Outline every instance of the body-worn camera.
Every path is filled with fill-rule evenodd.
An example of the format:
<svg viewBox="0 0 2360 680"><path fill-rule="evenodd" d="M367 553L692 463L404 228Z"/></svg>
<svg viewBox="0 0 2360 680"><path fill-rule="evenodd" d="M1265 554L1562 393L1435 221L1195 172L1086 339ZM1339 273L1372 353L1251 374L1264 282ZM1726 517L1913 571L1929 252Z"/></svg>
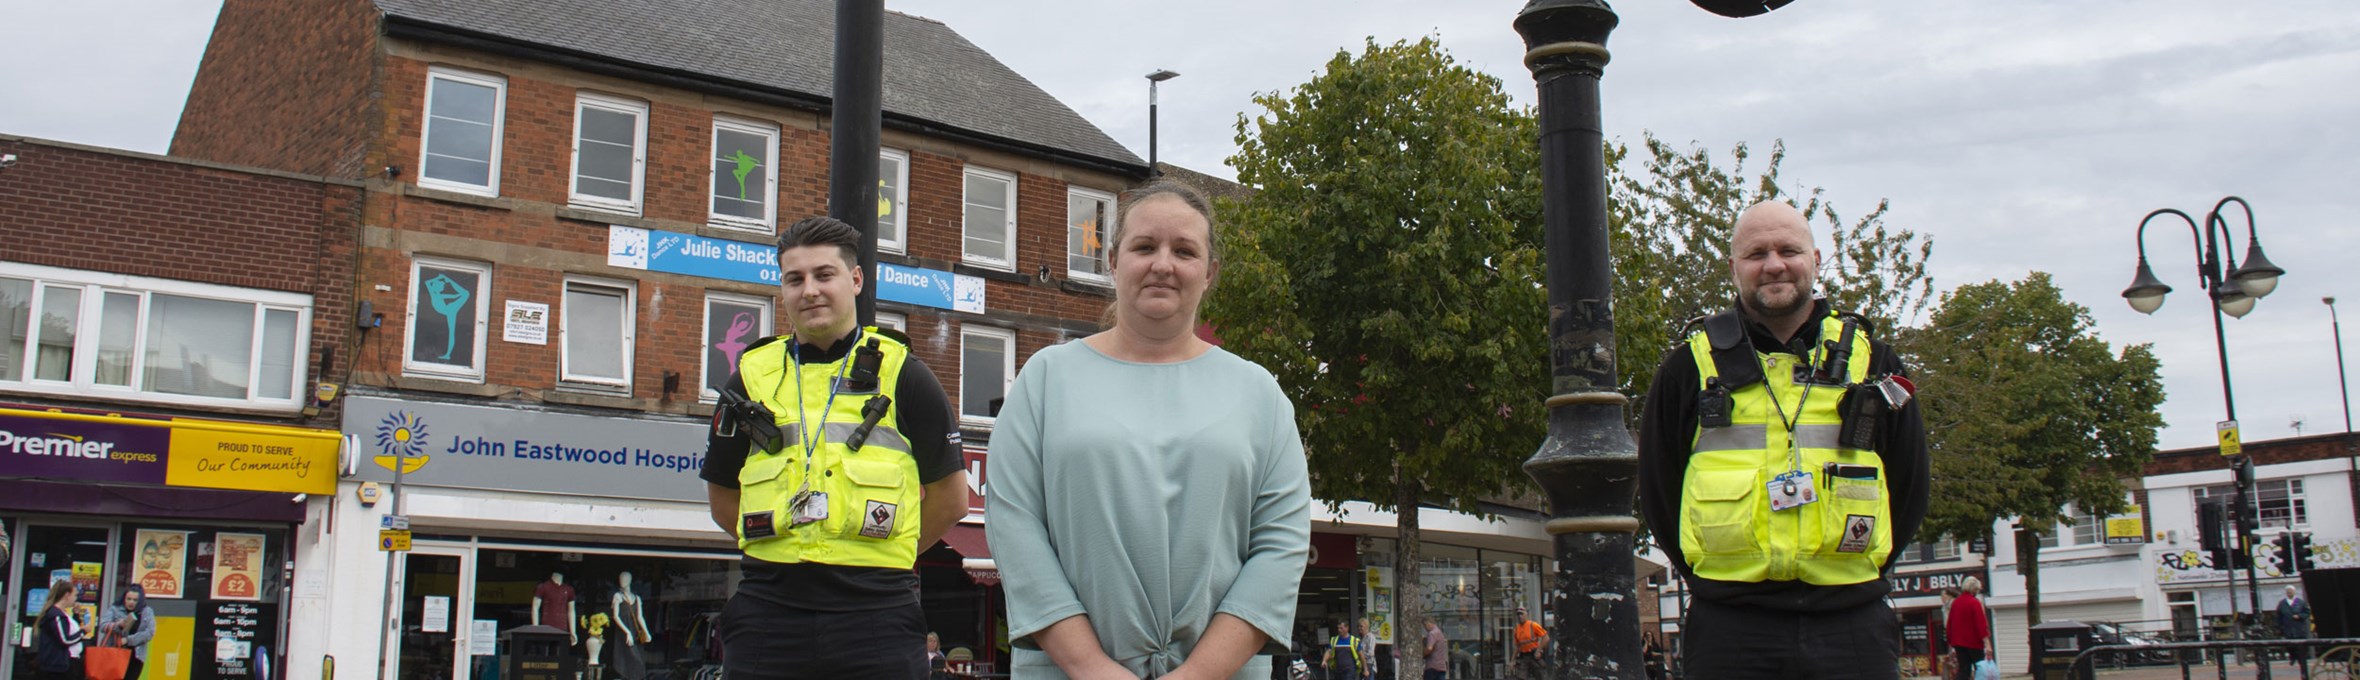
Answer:
<svg viewBox="0 0 2360 680"><path fill-rule="evenodd" d="M782 450L785 444L783 433L777 425L775 414L762 404L749 398L740 391L725 389L720 392L717 406L728 420L737 424L757 450L772 453Z"/></svg>

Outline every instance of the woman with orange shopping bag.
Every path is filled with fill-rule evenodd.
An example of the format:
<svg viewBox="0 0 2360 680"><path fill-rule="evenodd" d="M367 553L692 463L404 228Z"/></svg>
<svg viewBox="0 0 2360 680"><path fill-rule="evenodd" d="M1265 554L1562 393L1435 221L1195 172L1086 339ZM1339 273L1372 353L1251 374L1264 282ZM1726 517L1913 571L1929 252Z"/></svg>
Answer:
<svg viewBox="0 0 2360 680"><path fill-rule="evenodd" d="M132 584L125 587L121 602L111 606L101 618L99 629L101 634L100 645L102 649L124 649L125 663L123 673L116 679L101 678L97 680L137 680L141 674L148 645L155 634L156 623L154 611L146 604L144 590L140 585ZM101 654L115 654L111 650Z"/></svg>

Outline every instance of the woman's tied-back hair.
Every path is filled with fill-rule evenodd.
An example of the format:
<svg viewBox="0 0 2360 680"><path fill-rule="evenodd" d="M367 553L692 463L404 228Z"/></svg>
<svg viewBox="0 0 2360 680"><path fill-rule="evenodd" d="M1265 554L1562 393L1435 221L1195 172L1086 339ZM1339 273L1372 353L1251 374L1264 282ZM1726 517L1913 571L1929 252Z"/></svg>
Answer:
<svg viewBox="0 0 2360 680"><path fill-rule="evenodd" d="M1176 198L1204 218L1208 226L1206 249L1209 260L1218 261L1219 257L1217 230L1211 205L1203 195L1192 187L1172 180L1157 180L1124 192L1120 198L1118 226L1113 239L1108 245L1108 265L1114 265L1125 231L1128 227L1130 214L1140 205L1152 199L1163 197Z"/></svg>
<svg viewBox="0 0 2360 680"><path fill-rule="evenodd" d="M69 600L78 596L77 587L71 579L57 579L51 583L47 599L43 607L43 611L56 607L60 602Z"/></svg>
<svg viewBox="0 0 2360 680"><path fill-rule="evenodd" d="M785 251L794 248L816 246L837 246L847 264L857 267L860 260L859 253L861 234L854 226L835 218L823 216L813 216L794 223L781 232L776 244L782 256Z"/></svg>

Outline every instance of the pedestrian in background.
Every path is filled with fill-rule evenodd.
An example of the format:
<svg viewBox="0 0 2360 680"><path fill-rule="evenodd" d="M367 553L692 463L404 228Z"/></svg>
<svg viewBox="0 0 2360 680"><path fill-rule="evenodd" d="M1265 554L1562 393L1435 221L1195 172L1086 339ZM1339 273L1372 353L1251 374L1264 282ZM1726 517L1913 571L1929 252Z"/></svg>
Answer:
<svg viewBox="0 0 2360 680"><path fill-rule="evenodd" d="M2281 637L2285 639L2298 640L2311 638L2311 610L2307 602L2300 598L2298 588L2293 585L2287 585L2284 589L2284 595L2276 609L2277 622ZM2291 648L2289 653L2296 659L2307 659L2309 655L2309 648L2298 646Z"/></svg>
<svg viewBox="0 0 2360 680"><path fill-rule="evenodd" d="M1425 631L1424 638L1425 654L1423 666L1423 680L1446 680L1448 675L1449 651L1448 639L1435 621L1429 616L1424 623Z"/></svg>
<svg viewBox="0 0 2360 680"><path fill-rule="evenodd" d="M1639 430L1638 505L1696 598L1682 624L1684 672L1699 678L1892 679L1899 675L1900 626L1885 599L1891 588L1886 575L1896 552L1913 540L1926 512L1929 467L1921 414L1900 358L1864 317L1840 312L1813 294L1820 257L1805 216L1786 202L1766 201L1745 209L1737 218L1727 253L1736 295L1732 308L1691 323L1696 329L1663 357L1647 395Z"/></svg>
<svg viewBox="0 0 2360 680"><path fill-rule="evenodd" d="M59 579L52 582L38 622L34 667L38 677L47 680L80 680L82 676L81 659L86 631L73 608L77 600L77 586L69 579Z"/></svg>
<svg viewBox="0 0 2360 680"><path fill-rule="evenodd" d="M132 650L124 676L125 680L137 680L143 668L148 646L156 631L155 612L146 604L144 588L136 583L124 587L122 601L113 605L101 616L99 627L103 633L116 637L111 640L103 640Z"/></svg>
<svg viewBox="0 0 2360 680"><path fill-rule="evenodd" d="M1352 634L1348 624L1341 618L1335 621L1335 634L1327 643L1323 656L1324 665L1328 668L1330 680L1358 680L1365 676L1368 659L1361 655L1360 638Z"/></svg>
<svg viewBox="0 0 2360 680"><path fill-rule="evenodd" d="M1375 639L1370 633L1370 624L1369 619L1362 617L1356 621L1356 635L1359 641L1359 656L1363 661L1364 665L1359 676L1363 680L1373 680L1376 670Z"/></svg>
<svg viewBox="0 0 2360 680"><path fill-rule="evenodd" d="M1042 349L1025 362L996 420L990 455L987 536L1003 576L1016 678L1261 678L1270 675L1266 654L1284 652L1309 551L1309 482L1292 406L1268 371L1196 336L1199 305L1218 274L1219 251L1209 206L1192 188L1159 181L1125 195L1109 260L1115 288L1111 328L1083 339Z"/></svg>
<svg viewBox="0 0 2360 680"><path fill-rule="evenodd" d="M1945 618L1945 630L1957 670L1956 677L1960 680L1973 680L1974 664L1989 658L1991 643L1990 627L1986 609L1980 601L1983 585L1979 578L1969 575L1962 582Z"/></svg>
<svg viewBox="0 0 2360 680"><path fill-rule="evenodd" d="M1549 638L1547 631L1541 624L1529 618L1527 610L1522 606L1515 608L1515 616L1518 621L1514 629L1514 638L1516 646L1515 671L1519 678L1542 678L1546 671L1543 657Z"/></svg>

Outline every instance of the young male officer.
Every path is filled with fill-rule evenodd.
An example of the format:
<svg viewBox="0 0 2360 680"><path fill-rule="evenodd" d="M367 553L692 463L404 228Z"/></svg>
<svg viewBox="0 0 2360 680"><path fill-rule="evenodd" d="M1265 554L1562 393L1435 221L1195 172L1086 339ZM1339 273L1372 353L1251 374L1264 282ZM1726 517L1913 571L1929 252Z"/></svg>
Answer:
<svg viewBox="0 0 2360 680"><path fill-rule="evenodd" d="M778 239L783 297L793 332L757 342L743 350L714 417L704 468L713 521L736 537L743 552L742 579L724 611L721 627L726 674L734 680L808 678L924 678L926 628L918 597L914 559L968 512L968 495L956 424L944 389L897 332L856 326L856 298L864 282L857 256L858 231L840 220L816 216L788 227Z"/></svg>
<svg viewBox="0 0 2360 680"><path fill-rule="evenodd" d="M1859 317L1835 314L1812 294L1819 258L1805 217L1785 203L1764 202L1741 213L1729 247L1738 305L1710 318L1665 356L1647 396L1640 431L1640 504L1651 529L1697 596L1682 627L1688 674L1702 678L1896 678L1899 625L1883 599L1890 587L1883 574L1894 552L1911 541L1927 507L1928 466L1920 415L1898 357Z"/></svg>

